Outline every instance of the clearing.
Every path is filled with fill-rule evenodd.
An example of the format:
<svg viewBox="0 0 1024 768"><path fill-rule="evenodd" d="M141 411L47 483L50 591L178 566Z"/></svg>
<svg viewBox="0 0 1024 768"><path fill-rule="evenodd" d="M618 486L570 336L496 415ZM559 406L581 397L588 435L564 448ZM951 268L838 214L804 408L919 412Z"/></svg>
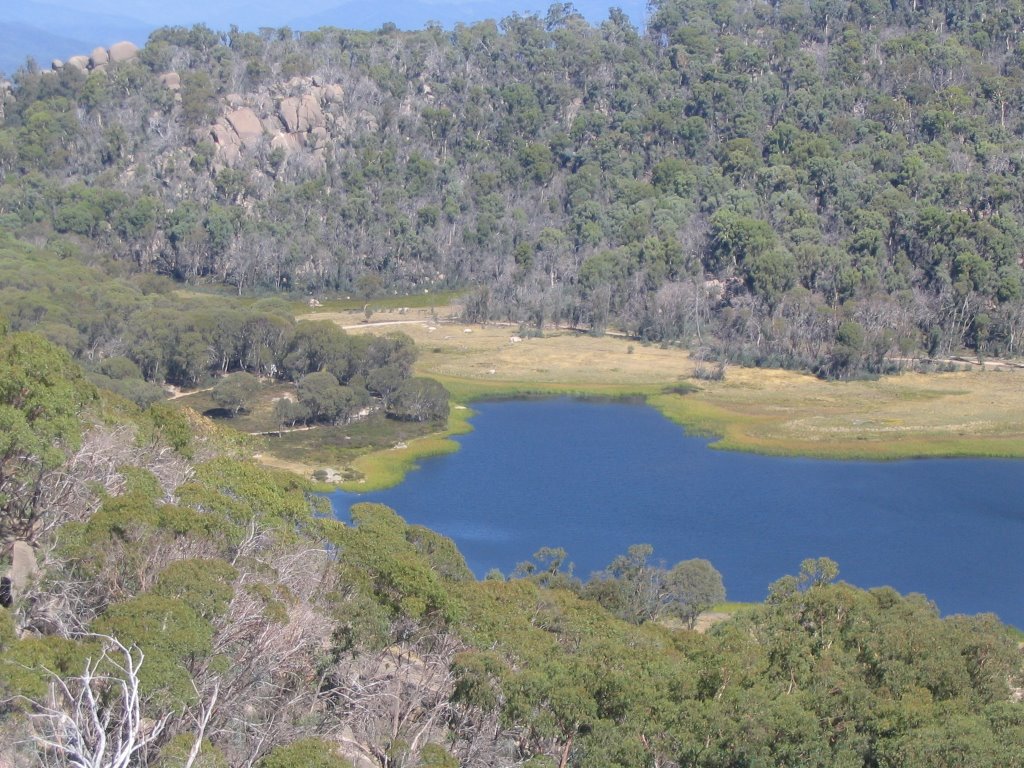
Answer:
<svg viewBox="0 0 1024 768"><path fill-rule="evenodd" d="M947 373L908 373L871 380L832 382L792 371L727 367L723 381L703 380L694 375L699 368L712 369L714 364L699 364L683 349L645 344L615 336L595 337L570 330L547 330L542 338L523 335L517 325L463 325L448 315L449 307L416 306L375 309L368 322L362 309L332 307L300 315L298 319L330 320L354 333L399 331L413 337L420 349L416 374L437 379L452 392L453 410L447 433L429 435L382 418L340 427L322 428L267 438L261 460L307 474L325 468L331 477L349 477L348 488L368 489L396 483L419 458L456 449L446 435L467 429L468 411L454 406L477 399L542 394L645 397L651 405L693 432L718 436L715 447L771 454L830 458L891 459L930 456L991 456L1024 457L1024 368L1001 365ZM267 386L251 410L230 423L247 433L275 429L270 422L273 400L291 389L285 385ZM202 412L214 405L206 392L179 400Z"/></svg>

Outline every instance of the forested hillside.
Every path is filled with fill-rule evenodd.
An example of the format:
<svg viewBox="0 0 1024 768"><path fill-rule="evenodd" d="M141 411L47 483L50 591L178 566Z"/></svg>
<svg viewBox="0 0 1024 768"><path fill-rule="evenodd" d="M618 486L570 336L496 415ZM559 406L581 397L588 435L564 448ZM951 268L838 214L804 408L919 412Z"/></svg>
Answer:
<svg viewBox="0 0 1024 768"><path fill-rule="evenodd" d="M614 10L603 24L591 27L567 5L554 5L547 15L404 33L385 27L377 32L268 30L260 34L177 28L157 30L136 58L115 64L19 72L4 95L0 139L0 223L32 241L182 282L223 284L241 293L272 291L351 295L467 289L466 317L602 329L611 324L646 340L704 345L728 359L805 368L833 377L885 370L903 360L972 348L982 355L1018 355L1024 319L1021 254L1024 189L1021 185L1024 8L1009 0L983 4L820 0L765 4L663 0L653 4L649 27L641 33Z"/></svg>
<svg viewBox="0 0 1024 768"><path fill-rule="evenodd" d="M683 624L721 596L721 579L708 562L688 560L669 569L653 563L651 547L635 546L585 583L573 577L563 551L545 548L507 580L498 573L476 582L452 542L377 505L356 505L349 525L324 515L326 503L294 476L271 473L240 460L236 440L161 403L144 410L94 388L66 353L35 334L0 333L0 530L4 579L0 595L0 760L4 765L309 768L431 768L753 766L911 768L1024 766L1024 660L1017 636L991 616L941 618L925 598L835 584L835 563L814 559L769 587L767 599L700 635Z"/></svg>
<svg viewBox="0 0 1024 768"><path fill-rule="evenodd" d="M237 415L259 376L283 388L273 413L280 425L341 423L374 408L397 420L443 422L449 405L441 385L411 376L416 349L405 335L347 334L332 323L294 322L306 298L464 291L467 319L622 329L647 341L695 344L724 358L801 367L839 377L886 370L899 360L972 348L982 354L1018 354L1022 323L1022 8L1009 5L659 2L642 34L616 12L595 28L561 5L547 15L417 32L160 29L143 50L99 55L44 72L25 68L0 89L0 589L0 765L184 768L627 768L1024 766L1024 662L1019 634L990 616L941 618L925 597L839 583L835 562L809 559L765 589L766 600L698 633L697 616L724 598L721 575L703 559L667 565L640 543L585 580L572 574L570 551L543 549L511 573L475 580L452 542L378 505L358 504L342 523L302 479L253 466L250 439L159 401L165 387L213 383L213 402Z"/></svg>

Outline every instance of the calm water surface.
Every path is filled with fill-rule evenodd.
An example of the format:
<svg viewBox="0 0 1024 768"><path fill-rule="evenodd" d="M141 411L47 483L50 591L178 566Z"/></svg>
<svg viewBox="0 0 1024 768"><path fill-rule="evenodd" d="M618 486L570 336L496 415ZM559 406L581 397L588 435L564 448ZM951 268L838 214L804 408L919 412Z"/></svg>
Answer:
<svg viewBox="0 0 1024 768"><path fill-rule="evenodd" d="M336 492L332 497L336 512L345 520L350 504L360 501L384 502L408 520L452 537L478 577L495 567L506 573L542 546L564 546L582 578L603 567L634 543L652 543L655 559L671 563L695 557L708 558L723 575L730 600L762 601L772 580L798 571L802 558L826 556L839 562L840 578L865 588L888 584L903 593L924 592L944 614L994 611L1005 621L1024 628L1024 503L1019 493L1024 462L1008 460L922 460L879 463L762 457L708 449L706 440L690 437L648 406L560 399L477 403L473 433L458 437L460 452L428 460L396 488L365 495Z"/></svg>

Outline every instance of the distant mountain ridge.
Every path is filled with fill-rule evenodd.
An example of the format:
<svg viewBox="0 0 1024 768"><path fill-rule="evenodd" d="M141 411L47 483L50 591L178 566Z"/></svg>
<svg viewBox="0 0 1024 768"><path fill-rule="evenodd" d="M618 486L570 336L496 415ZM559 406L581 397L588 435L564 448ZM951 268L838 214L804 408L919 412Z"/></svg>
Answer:
<svg viewBox="0 0 1024 768"><path fill-rule="evenodd" d="M271 0L236 1L216 4L186 0L170 5L155 5L144 0L89 0L90 11L79 5L25 1L0 7L0 71L9 77L31 57L44 69L53 58L66 58L76 54L88 54L94 47L128 39L141 47L154 29L163 26L190 26L201 22L217 30L227 30L233 25L245 30L286 26L302 31L328 26L356 29L376 29L390 22L405 30L421 29L430 21L446 27L492 18L498 20L516 13L546 15L550 0L438 0L394 0L373 4L349 0L307 0L287 5ZM574 5L591 23L601 23L612 4L621 8L641 28L647 11L643 0L615 3L604 0L585 0Z"/></svg>
<svg viewBox="0 0 1024 768"><path fill-rule="evenodd" d="M4 21L0 23L0 72L9 76L26 63L27 57L32 57L43 66L48 66L49 60L61 52L85 50L86 41L47 32L42 29L21 23Z"/></svg>
<svg viewBox="0 0 1024 768"><path fill-rule="evenodd" d="M48 68L52 58L65 58L78 54L87 54L98 45L108 45L121 40L130 40L141 46L148 38L150 32L159 25L132 17L100 11L86 11L78 7L36 2L25 0L16 4L0 6L0 71L9 76L25 64L28 57L34 58L41 68Z"/></svg>

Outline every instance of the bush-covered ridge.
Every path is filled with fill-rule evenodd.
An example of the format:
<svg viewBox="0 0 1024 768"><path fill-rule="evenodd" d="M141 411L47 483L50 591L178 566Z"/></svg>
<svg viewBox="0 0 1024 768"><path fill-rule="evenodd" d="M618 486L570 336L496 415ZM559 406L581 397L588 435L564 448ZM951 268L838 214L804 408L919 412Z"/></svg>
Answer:
<svg viewBox="0 0 1024 768"><path fill-rule="evenodd" d="M573 577L561 550L543 550L509 579L474 580L453 543L379 505L356 505L350 526L338 522L302 481L231 458L232 445L203 423L160 405L143 412L121 400L98 398L65 354L38 337L7 333L0 340L7 381L47 359L49 376L34 387L3 390L0 412L22 424L0 466L2 477L34 480L40 492L0 499L6 553L14 538L31 544L36 567L21 569L10 606L0 611L0 758L15 765L74 763L131 752L131 766L285 766L723 766L728 765L1021 766L1023 659L1017 636L991 616L941 618L926 598L836 584L834 563L808 559L799 573L772 584L768 600L701 634L656 620L670 613L687 619L686 605L719 599L721 583L708 563L694 561L668 569L649 564L650 547L634 547L584 584ZM48 449L33 443L56 424L63 436Z"/></svg>
<svg viewBox="0 0 1024 768"><path fill-rule="evenodd" d="M1022 11L1014 3L786 2L772 4L660 0L642 36L619 12L595 28L561 4L546 14L420 32L317 30L219 34L202 27L157 30L137 60L86 74L67 66L57 74L22 70L4 102L0 143L0 214L5 225L35 237L74 242L139 270L236 287L354 294L472 287L467 316L602 328L611 323L650 340L708 342L733 359L811 368L831 377L884 369L910 358L971 348L984 355L1017 355L1024 311L1020 247L1024 195L1020 187Z"/></svg>

